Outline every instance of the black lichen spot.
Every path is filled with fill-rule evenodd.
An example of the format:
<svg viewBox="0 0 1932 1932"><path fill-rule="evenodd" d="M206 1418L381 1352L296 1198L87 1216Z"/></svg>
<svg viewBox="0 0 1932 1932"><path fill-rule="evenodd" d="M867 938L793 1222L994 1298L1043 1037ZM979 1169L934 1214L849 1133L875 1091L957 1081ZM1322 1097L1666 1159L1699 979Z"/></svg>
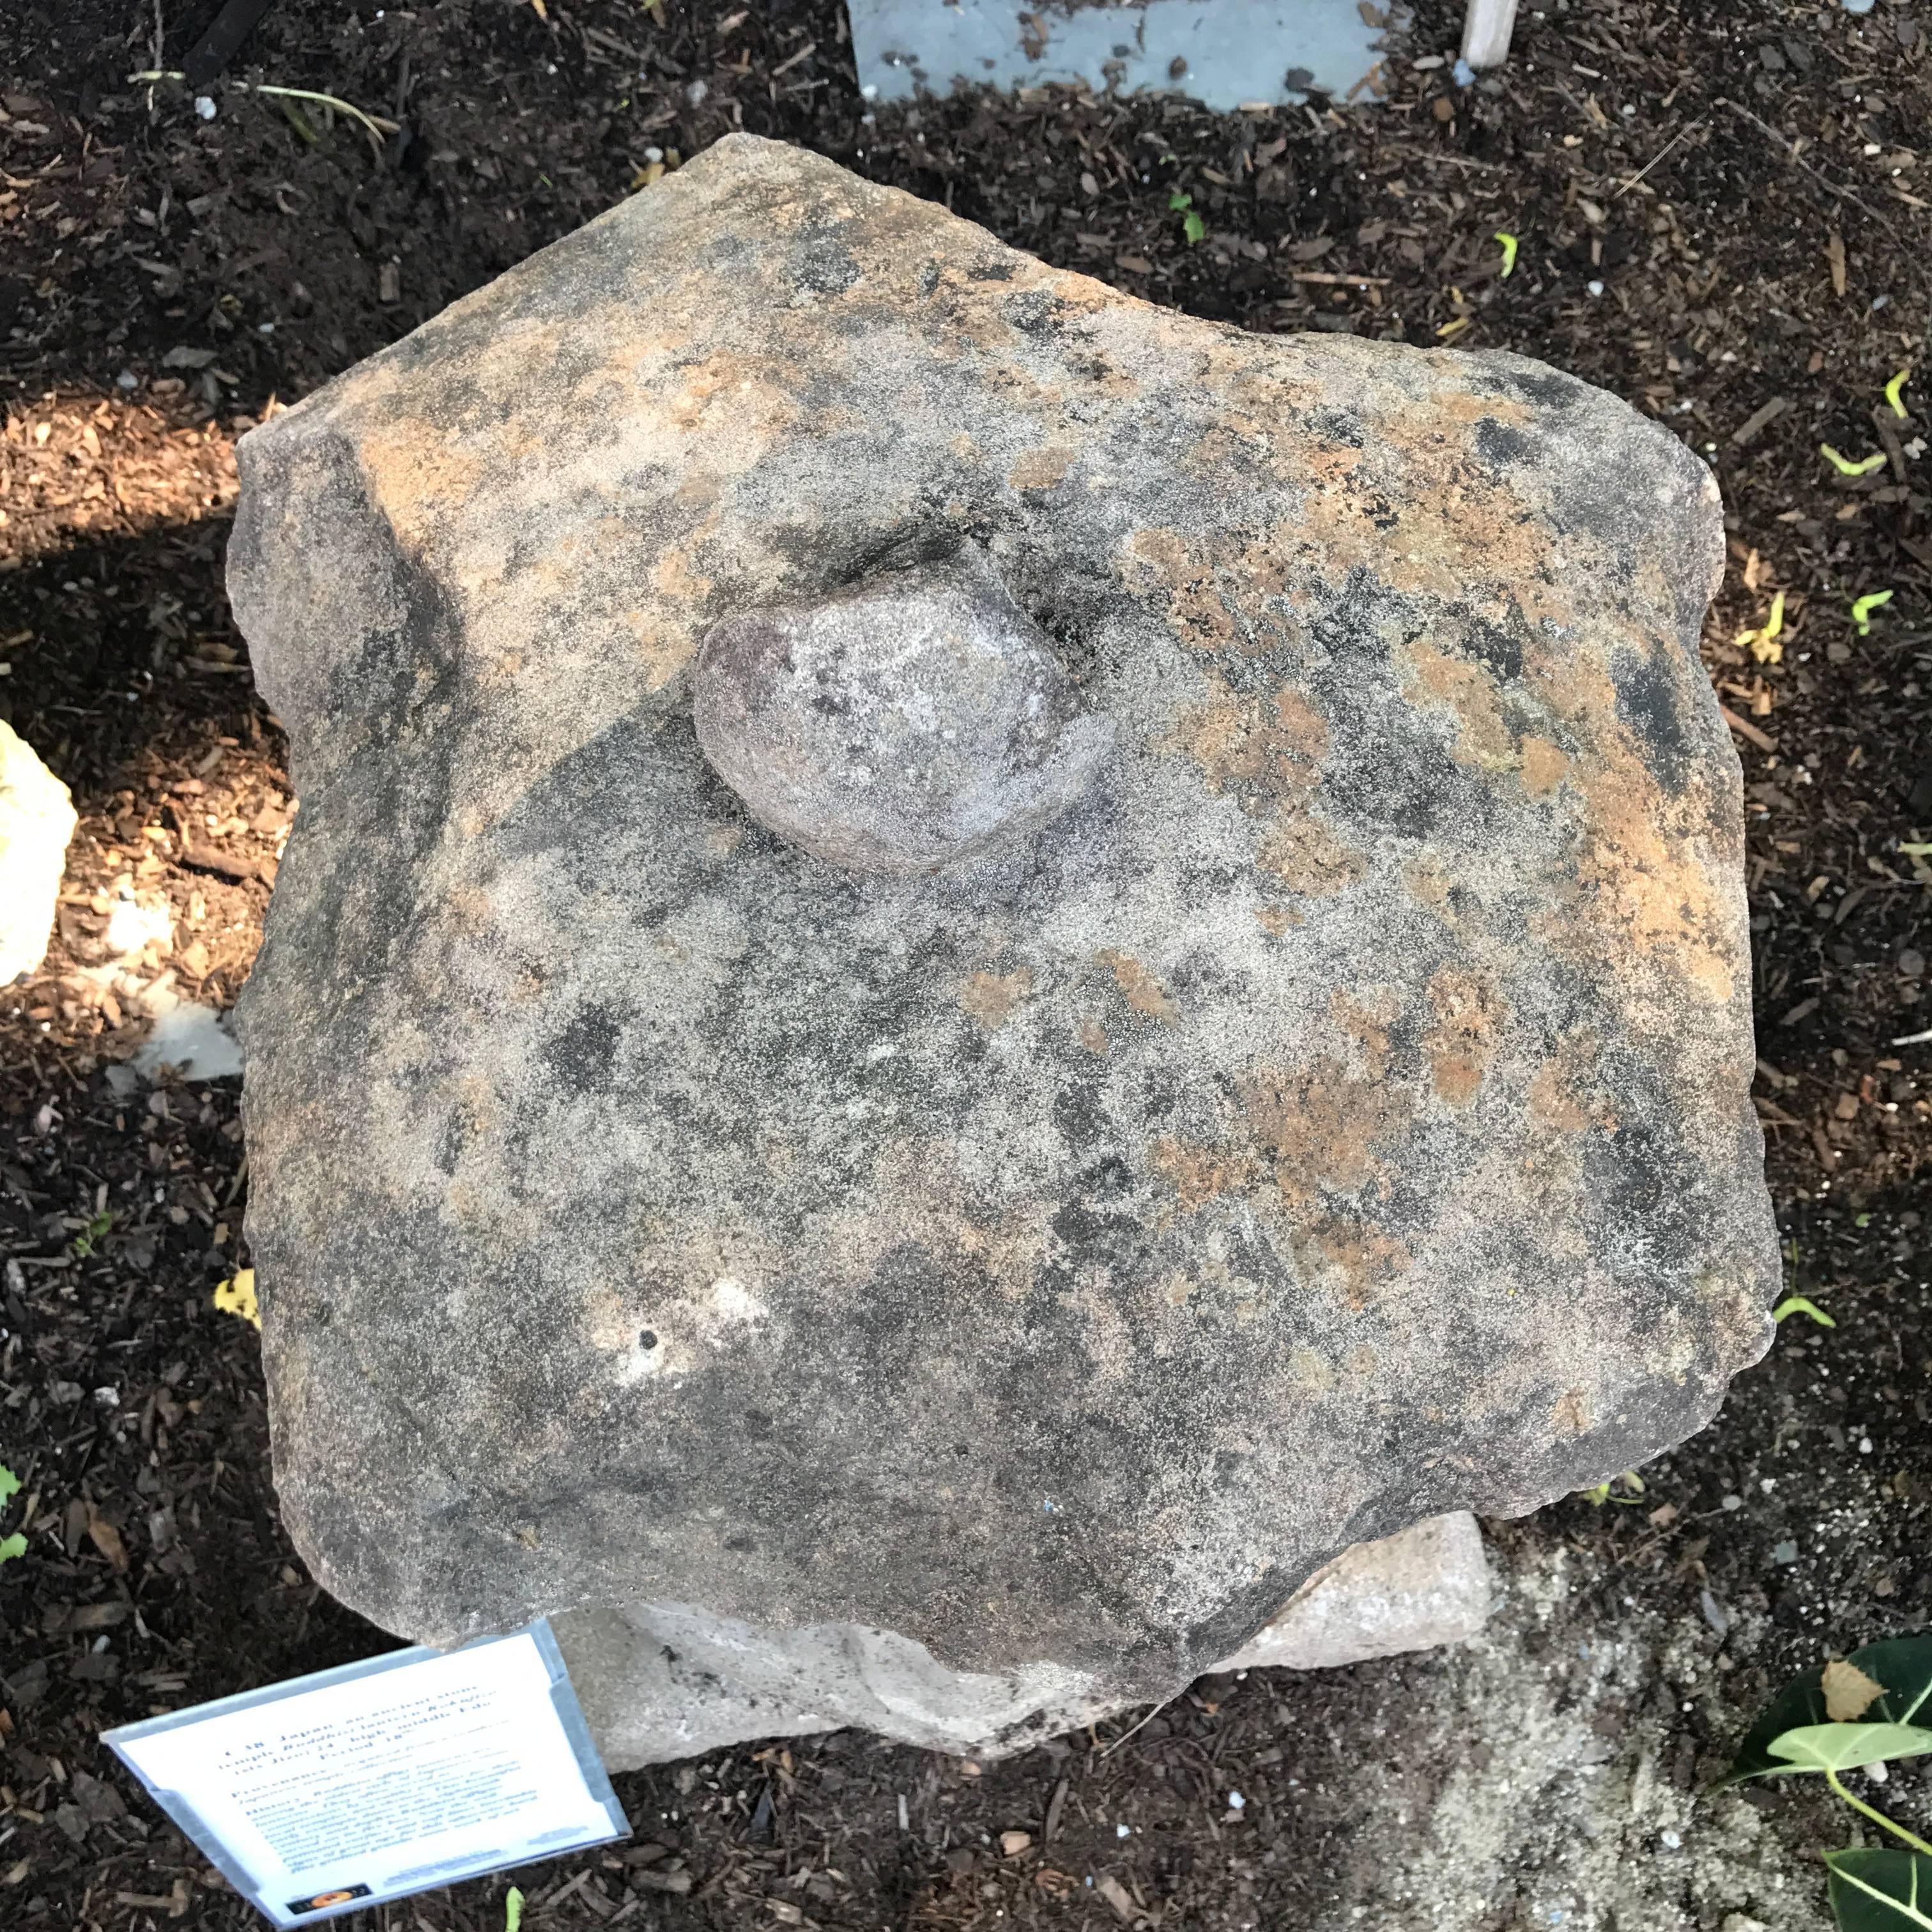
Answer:
<svg viewBox="0 0 1932 1932"><path fill-rule="evenodd" d="M1470 620L1466 647L1467 652L1483 663L1498 680L1513 680L1520 679L1523 668L1523 654L1521 644L1502 628L1478 617Z"/></svg>
<svg viewBox="0 0 1932 1932"><path fill-rule="evenodd" d="M646 1351L653 1350L658 1346L658 1338L654 1330L646 1329L640 1331L639 1337L639 1346Z"/></svg>
<svg viewBox="0 0 1932 1932"><path fill-rule="evenodd" d="M1017 292L1001 303L1001 316L1008 326L1018 332L1035 336L1053 334L1059 326L1059 313L1064 305L1046 290L1035 289Z"/></svg>
<svg viewBox="0 0 1932 1932"><path fill-rule="evenodd" d="M1494 418L1484 417L1475 426L1475 440L1478 452L1484 461L1500 472L1522 466L1530 460L1533 449L1529 439L1516 430Z"/></svg>
<svg viewBox="0 0 1932 1932"><path fill-rule="evenodd" d="M1017 262L1012 258L986 256L972 265L967 272L969 279L976 281L1010 281L1017 272Z"/></svg>
<svg viewBox="0 0 1932 1932"><path fill-rule="evenodd" d="M1588 386L1579 379L1551 370L1533 370L1492 368L1487 371L1496 394L1518 399L1552 410L1564 411L1579 406L1588 394Z"/></svg>
<svg viewBox="0 0 1932 1932"><path fill-rule="evenodd" d="M1352 448L1362 448L1365 440L1360 418L1336 409L1321 409L1311 412L1308 426L1313 434L1327 441Z"/></svg>
<svg viewBox="0 0 1932 1932"><path fill-rule="evenodd" d="M1645 764L1660 785L1673 797L1681 794L1688 782L1693 753L1677 692L1666 668L1657 659L1628 652L1620 653L1612 671L1618 719L1635 738Z"/></svg>
<svg viewBox="0 0 1932 1932"><path fill-rule="evenodd" d="M844 244L829 235L812 237L794 254L790 266L790 278L796 290L828 297L842 294L860 280L861 272L857 261Z"/></svg>
<svg viewBox="0 0 1932 1932"><path fill-rule="evenodd" d="M608 1006L592 1005L581 1009L542 1046L541 1054L544 1064L562 1083L576 1093L598 1093L609 1090L616 1082L615 1060L620 1036L619 1016Z"/></svg>

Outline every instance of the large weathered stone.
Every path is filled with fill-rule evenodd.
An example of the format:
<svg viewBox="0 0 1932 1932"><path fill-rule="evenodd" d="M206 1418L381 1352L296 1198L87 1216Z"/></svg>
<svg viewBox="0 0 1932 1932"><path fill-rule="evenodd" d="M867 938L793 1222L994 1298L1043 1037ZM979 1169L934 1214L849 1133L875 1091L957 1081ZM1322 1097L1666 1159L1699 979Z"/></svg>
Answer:
<svg viewBox="0 0 1932 1932"><path fill-rule="evenodd" d="M1509 1514L1628 1466L1696 1428L1767 1340L1777 1254L1754 1111L1738 767L1696 651L1723 548L1716 488L1701 463L1621 402L1538 364L1334 337L1262 339L1148 307L800 152L735 136L245 438L230 583L263 688L289 726L302 807L243 1009L255 1244L284 1519L328 1587L388 1628L442 1643L549 1611L694 1606L712 1630L858 1624L898 1635L952 1672L1078 1676L1095 1696L1162 1695L1240 1646L1344 1547L1460 1507ZM853 870L768 832L707 762L693 726L694 658L711 627L906 590L896 574L983 560L1052 650L1076 716L1112 726L1112 749L1066 809L930 875Z"/></svg>
<svg viewBox="0 0 1932 1932"><path fill-rule="evenodd" d="M30 746L0 719L0 987L38 968L44 958L53 924L68 848L77 822L68 788L52 775Z"/></svg>

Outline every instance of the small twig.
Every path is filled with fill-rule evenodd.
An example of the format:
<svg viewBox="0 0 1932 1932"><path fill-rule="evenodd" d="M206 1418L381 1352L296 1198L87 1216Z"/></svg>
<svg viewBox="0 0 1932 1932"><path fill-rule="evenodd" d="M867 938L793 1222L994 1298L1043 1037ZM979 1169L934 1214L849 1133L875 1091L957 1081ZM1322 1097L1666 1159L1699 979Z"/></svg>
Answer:
<svg viewBox="0 0 1932 1932"><path fill-rule="evenodd" d="M1407 148L1392 142L1386 144L1387 152L1432 164L1438 163L1479 172L1505 174L1512 171L1505 165L1486 162L1444 151Z"/></svg>
<svg viewBox="0 0 1932 1932"><path fill-rule="evenodd" d="M1099 1754L1103 1760L1118 1750L1174 1699L1169 1698L1150 1708L1141 1719L1120 1736L1109 1743Z"/></svg>
<svg viewBox="0 0 1932 1932"><path fill-rule="evenodd" d="M1802 159L1792 144L1755 113L1726 98L1719 98L1715 104L1727 109L1752 124L1785 150L1790 161L1835 198L1849 202L1876 221L1884 218L1850 190L1840 188Z"/></svg>
<svg viewBox="0 0 1932 1932"><path fill-rule="evenodd" d="M1683 129L1636 175L1624 183L1610 199L1614 201L1635 187L1678 145L1705 124L1708 118L1707 114Z"/></svg>
<svg viewBox="0 0 1932 1932"><path fill-rule="evenodd" d="M1778 748L1778 742L1756 726L1720 704L1719 708L1723 721L1731 730L1768 754L1774 754Z"/></svg>
<svg viewBox="0 0 1932 1932"><path fill-rule="evenodd" d="M341 112L362 124L380 143L383 136L398 131L399 123L380 116L372 115L338 97L326 93L264 83L229 82L224 84L240 91L251 92L261 94L307 100L324 105ZM128 76L130 82L185 80L185 75L179 70L161 70L156 68Z"/></svg>

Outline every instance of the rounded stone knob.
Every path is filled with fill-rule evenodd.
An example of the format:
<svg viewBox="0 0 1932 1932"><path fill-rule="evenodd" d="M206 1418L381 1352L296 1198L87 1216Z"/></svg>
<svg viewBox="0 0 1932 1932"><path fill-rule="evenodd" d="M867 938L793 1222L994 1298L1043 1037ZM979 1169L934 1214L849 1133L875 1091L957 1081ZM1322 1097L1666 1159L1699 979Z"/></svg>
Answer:
<svg viewBox="0 0 1932 1932"><path fill-rule="evenodd" d="M694 715L698 742L711 765L763 825L818 857L861 872L908 874L932 872L1024 836L1067 808L1082 794L1113 742L1112 721L1085 712L1048 637L1013 602L987 558L970 548L950 560L886 573L808 602L760 608L720 620L704 638L696 670Z"/></svg>

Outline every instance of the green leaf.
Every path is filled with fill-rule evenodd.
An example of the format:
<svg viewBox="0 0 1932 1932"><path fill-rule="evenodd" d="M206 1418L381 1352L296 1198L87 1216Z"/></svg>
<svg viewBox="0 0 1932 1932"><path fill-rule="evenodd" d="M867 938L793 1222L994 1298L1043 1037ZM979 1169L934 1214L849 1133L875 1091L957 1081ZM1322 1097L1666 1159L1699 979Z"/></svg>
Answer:
<svg viewBox="0 0 1932 1932"><path fill-rule="evenodd" d="M28 1550L27 1540L24 1535L16 1532L0 1540L0 1563L24 1556Z"/></svg>
<svg viewBox="0 0 1932 1932"><path fill-rule="evenodd" d="M1826 1852L1830 1901L1840 1932L1905 1932L1905 1928L1932 1932L1932 1858L1904 1850L1864 1848Z"/></svg>
<svg viewBox="0 0 1932 1932"><path fill-rule="evenodd" d="M1190 208L1192 204L1191 194L1176 188L1171 190L1168 205L1171 211L1180 211Z"/></svg>
<svg viewBox="0 0 1932 1932"><path fill-rule="evenodd" d="M506 1913L505 1932L520 1932L525 1895L514 1886L509 1888L506 1897Z"/></svg>
<svg viewBox="0 0 1932 1932"><path fill-rule="evenodd" d="M3 1505L20 1490L22 1485L20 1480L10 1468L0 1463L0 1505Z"/></svg>
<svg viewBox="0 0 1932 1932"><path fill-rule="evenodd" d="M1882 1694L1862 1714L1870 1724L1908 1725L1922 1718L1932 1720L1932 1630L1879 1642L1853 1652L1846 1660L1882 1687ZM1786 1688L1746 1736L1730 1770L1712 1789L1718 1790L1752 1777L1793 1774L1802 1767L1773 1755L1768 1747L1786 1733L1805 1726L1825 1724L1828 1720L1821 1665L1804 1672Z"/></svg>
<svg viewBox="0 0 1932 1932"><path fill-rule="evenodd" d="M1932 1731L1906 1724L1828 1722L1793 1729L1772 1740L1766 1748L1770 1756L1788 1761L1795 1768L1803 1771L1841 1772L1880 1762L1932 1753Z"/></svg>
<svg viewBox="0 0 1932 1932"><path fill-rule="evenodd" d="M1199 214L1190 210L1185 216L1184 220L1184 231L1190 245L1197 244L1204 238L1206 232L1204 220Z"/></svg>
<svg viewBox="0 0 1932 1932"><path fill-rule="evenodd" d="M1780 1324L1790 1315L1802 1313L1819 1324L1828 1328L1836 1328L1835 1320L1805 1296L1793 1295L1780 1302L1773 1311L1773 1321Z"/></svg>

